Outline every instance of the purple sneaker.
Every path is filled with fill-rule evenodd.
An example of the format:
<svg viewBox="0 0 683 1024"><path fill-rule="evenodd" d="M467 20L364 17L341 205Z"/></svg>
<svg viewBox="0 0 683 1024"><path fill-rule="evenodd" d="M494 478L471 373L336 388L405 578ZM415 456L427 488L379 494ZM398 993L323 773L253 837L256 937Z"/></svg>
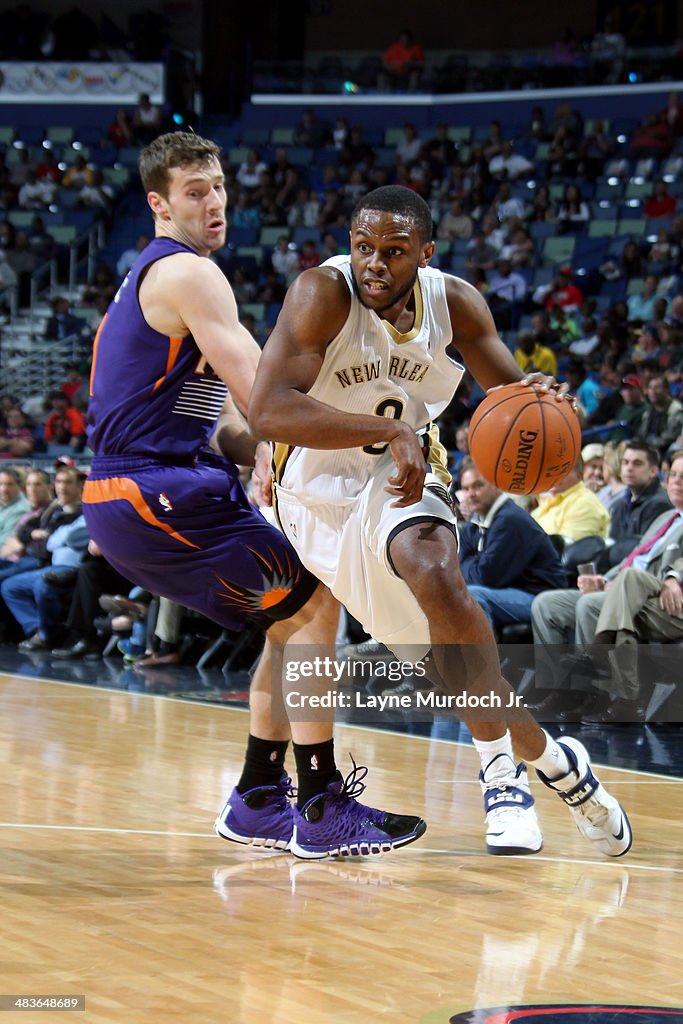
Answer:
<svg viewBox="0 0 683 1024"><path fill-rule="evenodd" d="M287 850L292 836L293 820L293 808L288 799L296 794L289 777L285 776L275 785L257 787L241 794L235 788L214 823L214 830L222 838L248 845Z"/></svg>
<svg viewBox="0 0 683 1024"><path fill-rule="evenodd" d="M355 800L366 788L362 781L369 770L363 766L357 767L352 758L353 769L344 781L338 772L338 777L328 784L326 792L311 798L300 811L295 807L293 811L293 836L289 847L291 852L302 859L320 859L339 856L379 854L412 842L420 837L426 830L426 823L418 817L397 815L362 805Z"/></svg>

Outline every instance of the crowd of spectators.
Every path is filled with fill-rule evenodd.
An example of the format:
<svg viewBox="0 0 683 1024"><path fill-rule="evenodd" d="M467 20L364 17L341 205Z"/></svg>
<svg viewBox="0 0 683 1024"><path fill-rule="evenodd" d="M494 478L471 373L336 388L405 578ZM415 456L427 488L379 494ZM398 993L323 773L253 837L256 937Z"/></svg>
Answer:
<svg viewBox="0 0 683 1024"><path fill-rule="evenodd" d="M683 443L683 404L676 398L683 382L683 218L663 161L678 152L677 98L672 95L666 107L647 121L666 125L672 136L664 157L635 153L634 138L620 144L603 121L586 126L577 111L563 101L546 121L541 108L532 108L527 125L513 133L497 121L468 143L452 138L446 123L423 135L409 122L390 147L366 143L363 128L340 119L332 125L308 109L292 132L294 147L316 147L316 159L303 164L287 146L251 147L240 162L224 161L231 222L228 246L214 257L231 279L244 323L264 344L288 286L298 273L347 248L349 214L362 193L385 183L402 183L425 197L435 215L436 264L467 279L486 299L501 334L524 372L540 370L568 381L584 426L585 457L562 483L523 511L530 538L554 537L552 546L537 546L560 577L546 578L526 567L507 586L479 564L482 533L507 501L507 496L486 492L492 503L467 504L482 483L467 453L467 422L481 394L469 376L440 425L447 446L462 518L476 528L469 540L471 585L486 589L481 600L497 631L519 616L528 622L532 600L572 569L568 549L591 538L622 559L635 546L663 505L672 505L659 481L667 479L671 456ZM85 445L83 416L87 408L86 364L66 367L63 381L38 409L7 397L2 406L0 458L81 456ZM643 197L641 230L618 238L618 247L598 237L600 257L577 265L572 256L602 209L596 197L612 160L624 161L630 175L635 157L648 160L648 195ZM100 264L82 294L93 308L93 328L148 238L143 234L117 255L114 266ZM41 603L23 596L24 643L50 649L62 639L36 623L26 604ZM71 313L67 299L54 298L48 334L62 340L82 322ZM520 590L524 596L502 615L490 590ZM97 185L86 164L76 161L71 169L80 189ZM546 240L569 240L562 263L546 259ZM126 144L136 139L132 123L119 114L111 130L131 129ZM74 642L84 654L97 647L91 635ZM659 501L647 504L652 516L635 515L654 493ZM508 508L500 523L520 515ZM270 229L270 241L262 245L263 229ZM623 189L615 190L615 204L623 200Z"/></svg>

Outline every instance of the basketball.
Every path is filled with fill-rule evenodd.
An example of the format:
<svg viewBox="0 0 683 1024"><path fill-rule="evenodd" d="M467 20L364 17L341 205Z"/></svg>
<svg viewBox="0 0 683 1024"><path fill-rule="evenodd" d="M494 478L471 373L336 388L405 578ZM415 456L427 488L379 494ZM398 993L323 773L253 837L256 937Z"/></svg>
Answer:
<svg viewBox="0 0 683 1024"><path fill-rule="evenodd" d="M565 477L577 463L581 449L581 431L577 415L567 401L558 401L553 393L542 393L517 382L490 391L474 412L470 422L468 440L471 456L485 479L502 490L514 494L530 495L546 491Z"/></svg>

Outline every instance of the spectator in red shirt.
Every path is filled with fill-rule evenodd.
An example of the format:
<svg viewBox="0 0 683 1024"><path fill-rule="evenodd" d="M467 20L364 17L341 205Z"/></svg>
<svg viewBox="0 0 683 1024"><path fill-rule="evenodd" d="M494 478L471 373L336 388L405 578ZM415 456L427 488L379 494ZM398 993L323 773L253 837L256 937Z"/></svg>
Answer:
<svg viewBox="0 0 683 1024"><path fill-rule="evenodd" d="M671 152L674 142L674 135L673 130L667 122L660 119L658 114L654 113L649 115L645 122L633 130L629 145L630 154L637 158L659 157L667 155Z"/></svg>
<svg viewBox="0 0 683 1024"><path fill-rule="evenodd" d="M552 284L543 299L543 305L549 311L556 305L568 311L578 309L582 306L584 299L583 294L579 288L571 283L572 271L570 267L563 267L558 271Z"/></svg>
<svg viewBox="0 0 683 1024"><path fill-rule="evenodd" d="M58 454L57 449L62 449L67 446L75 451L81 451L85 443L85 422L81 413L76 409L72 407L68 398L62 391L55 391L48 395L52 410L46 421L44 432L44 439L48 447L48 454Z"/></svg>
<svg viewBox="0 0 683 1024"><path fill-rule="evenodd" d="M383 69L378 77L378 88L385 90L390 87L400 91L415 91L419 83L420 75L424 65L425 57L423 49L414 39L411 30L402 30L398 40L389 45L382 57Z"/></svg>
<svg viewBox="0 0 683 1024"><path fill-rule="evenodd" d="M643 209L644 215L648 218L654 218L668 216L672 216L676 208L676 199L667 192L667 184L662 180L654 182L653 191L644 204Z"/></svg>
<svg viewBox="0 0 683 1024"><path fill-rule="evenodd" d="M302 247L299 256L299 267L301 271L315 267L320 264L320 254L313 240L307 240L302 243Z"/></svg>

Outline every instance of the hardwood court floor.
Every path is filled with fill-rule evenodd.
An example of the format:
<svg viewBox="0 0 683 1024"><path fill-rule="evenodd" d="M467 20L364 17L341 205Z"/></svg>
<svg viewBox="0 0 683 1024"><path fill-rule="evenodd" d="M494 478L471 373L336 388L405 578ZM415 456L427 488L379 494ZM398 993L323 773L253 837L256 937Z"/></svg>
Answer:
<svg viewBox="0 0 683 1024"><path fill-rule="evenodd" d="M555 796L533 782L546 839L543 853L531 858L492 858L483 853L482 813L475 752L468 746L351 727L338 729L337 749L342 766L350 749L359 763L371 765L366 801L395 810L424 814L429 826L424 839L392 855L355 861L306 863L285 854L253 851L215 838L210 826L240 767L248 720L241 711L3 674L0 678L2 781L0 789L0 994L86 994L86 1009L74 1021L143 1024L369 1024L373 1022L445 1024L454 1013L476 1007L555 1002L683 1005L681 922L683 918L683 788L679 779L608 768L599 773L627 807L635 832L634 850L623 860L609 861L594 855ZM54 1013L8 1013L1 1022L65 1020Z"/></svg>

